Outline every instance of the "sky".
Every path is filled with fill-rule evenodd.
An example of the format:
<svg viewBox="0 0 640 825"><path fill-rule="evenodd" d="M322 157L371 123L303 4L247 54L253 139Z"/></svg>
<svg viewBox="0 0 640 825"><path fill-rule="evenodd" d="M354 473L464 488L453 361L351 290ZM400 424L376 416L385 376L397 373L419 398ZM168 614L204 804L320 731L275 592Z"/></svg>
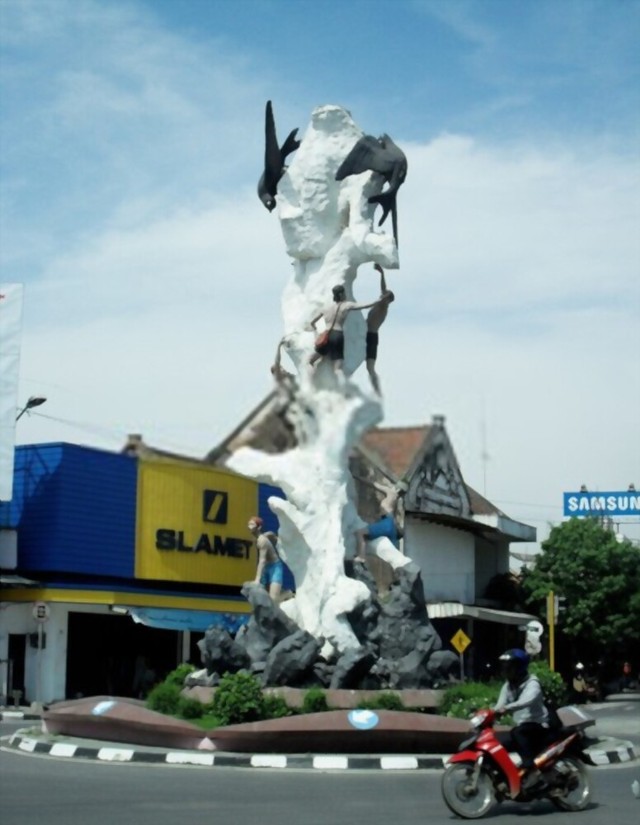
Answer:
<svg viewBox="0 0 640 825"><path fill-rule="evenodd" d="M640 442L638 438L640 322L640 2L633 0L57 0L0 0L0 282L25 284L19 397L46 396L47 403L20 418L15 431L17 444L65 441L118 451L133 432L155 447L201 457L224 438L272 388L269 369L282 328L279 298L291 272L276 213L268 214L255 195L263 160L264 101L272 99L280 137L297 126L303 136L315 106L343 105L366 134L389 133L407 154L409 175L398 196L400 268L387 274L396 299L382 332L378 364L385 400L384 426L417 426L443 414L464 479L514 519L536 527L541 541L562 518L562 493L581 487L608 492L640 484ZM357 278L357 300L375 299L378 282ZM622 533L640 539L639 520L618 519Z"/></svg>

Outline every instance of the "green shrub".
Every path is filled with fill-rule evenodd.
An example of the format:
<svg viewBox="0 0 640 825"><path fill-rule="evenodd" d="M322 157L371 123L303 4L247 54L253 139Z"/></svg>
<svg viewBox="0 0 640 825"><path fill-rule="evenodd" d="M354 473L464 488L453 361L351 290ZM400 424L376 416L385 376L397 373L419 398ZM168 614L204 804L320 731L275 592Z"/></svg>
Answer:
<svg viewBox="0 0 640 825"><path fill-rule="evenodd" d="M263 717L267 719L272 719L281 718L292 715L292 711L288 706L284 698L280 696L272 695L263 695Z"/></svg>
<svg viewBox="0 0 640 825"><path fill-rule="evenodd" d="M201 718L205 714L206 706L198 700L187 697L181 696L178 701L177 708L177 714L184 719L189 720Z"/></svg>
<svg viewBox="0 0 640 825"><path fill-rule="evenodd" d="M260 720L263 716L264 700L260 683L256 677L246 671L240 671L234 674L225 673L217 687L211 707L212 711L220 720L223 725Z"/></svg>
<svg viewBox="0 0 640 825"><path fill-rule="evenodd" d="M181 686L165 681L153 687L147 697L146 704L149 709L168 715L178 715L178 708L181 698L180 694Z"/></svg>
<svg viewBox="0 0 640 825"><path fill-rule="evenodd" d="M182 689L186 678L189 674L195 671L195 667L193 665L186 663L182 663L175 669L166 675L164 682L168 684L174 685Z"/></svg>
<svg viewBox="0 0 640 825"><path fill-rule="evenodd" d="M392 692L384 692L375 697L376 704L379 709L396 710L403 710L404 706L400 695Z"/></svg>
<svg viewBox="0 0 640 825"><path fill-rule="evenodd" d="M492 707L496 704L502 683L498 682L484 683L466 682L451 687L444 692L443 698L438 710L439 714L457 718L469 718L477 708ZM559 708L567 701L567 691L566 686L560 674L550 671L546 662L538 661L531 664L529 669L531 673L538 677L545 697L545 702L549 708ZM504 724L512 724L511 716L506 716L500 721Z"/></svg>
<svg viewBox="0 0 640 825"><path fill-rule="evenodd" d="M383 692L372 698L365 700L359 703L359 708L374 710L404 710L404 706L401 698L397 693L389 692Z"/></svg>
<svg viewBox="0 0 640 825"><path fill-rule="evenodd" d="M551 671L548 665L545 661L537 661L532 663L529 668L530 672L538 677L545 697L545 704L551 709L557 709L567 703L569 696L566 684L559 673Z"/></svg>
<svg viewBox="0 0 640 825"><path fill-rule="evenodd" d="M329 711L329 708L325 692L322 688L315 687L310 689L304 694L302 706L302 713L306 714Z"/></svg>
<svg viewBox="0 0 640 825"><path fill-rule="evenodd" d="M500 683L464 682L451 687L444 691L443 697L438 709L438 714L452 717L466 719L470 717L474 711L481 708L492 707L496 704L501 685Z"/></svg>
<svg viewBox="0 0 640 825"><path fill-rule="evenodd" d="M204 715L196 719L190 720L195 725L203 730L211 730L216 728L222 726L222 723L218 717L212 714L209 707L205 705L205 710Z"/></svg>

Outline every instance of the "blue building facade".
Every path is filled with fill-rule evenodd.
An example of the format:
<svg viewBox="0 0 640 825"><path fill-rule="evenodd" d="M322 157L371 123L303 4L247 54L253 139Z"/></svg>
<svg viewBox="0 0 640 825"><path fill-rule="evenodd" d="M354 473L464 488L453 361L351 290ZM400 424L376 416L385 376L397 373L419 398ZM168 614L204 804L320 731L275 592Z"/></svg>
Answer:
<svg viewBox="0 0 640 825"><path fill-rule="evenodd" d="M17 685L31 701L51 701L81 694L114 692L135 696L135 674L142 660L151 660L158 674L189 658L198 664L197 635L213 624L233 630L249 618L250 608L241 593L242 582L253 579L257 562L254 540L247 528L248 517L257 513L264 519L266 529L277 531L279 523L267 505L270 495L283 497L282 490L200 462L148 460L64 442L17 447L15 458L13 501L0 503L0 530L17 537L17 564L6 578L25 579L28 584L3 588L1 596L0 659L9 663L0 672L0 694L6 696ZM206 538L196 546L177 545L170 554L157 538L170 525L175 535ZM45 647L33 649L38 604L46 604ZM224 498L223 519L203 513L202 501L213 496ZM37 667L45 674L40 697L34 697ZM105 660L118 660L119 679L113 681L114 668L104 667ZM215 555L215 548L221 547L224 556ZM208 552L196 552L203 545Z"/></svg>

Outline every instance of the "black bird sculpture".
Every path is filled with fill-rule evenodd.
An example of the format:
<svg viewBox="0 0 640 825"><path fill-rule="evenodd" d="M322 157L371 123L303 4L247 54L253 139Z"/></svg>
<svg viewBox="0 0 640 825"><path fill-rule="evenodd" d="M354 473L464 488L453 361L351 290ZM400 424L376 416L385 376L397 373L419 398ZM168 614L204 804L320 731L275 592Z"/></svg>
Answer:
<svg viewBox="0 0 640 825"><path fill-rule="evenodd" d="M396 196L399 188L406 178L408 166L406 157L402 151L388 135L384 134L379 138L369 135L365 135L358 140L340 166L335 175L335 179L340 181L350 175L359 174L366 171L371 171L381 174L388 185L387 189L379 194L369 197L368 202L380 204L383 210L378 226L382 226L390 211L392 215L393 233L397 245L398 241Z"/></svg>
<svg viewBox="0 0 640 825"><path fill-rule="evenodd" d="M280 148L278 144L271 101L267 101L265 113L265 154L264 171L259 181L257 189L260 200L270 213L276 206L277 185L285 170L285 161L288 155L300 147L300 142L296 137L298 129L292 130Z"/></svg>

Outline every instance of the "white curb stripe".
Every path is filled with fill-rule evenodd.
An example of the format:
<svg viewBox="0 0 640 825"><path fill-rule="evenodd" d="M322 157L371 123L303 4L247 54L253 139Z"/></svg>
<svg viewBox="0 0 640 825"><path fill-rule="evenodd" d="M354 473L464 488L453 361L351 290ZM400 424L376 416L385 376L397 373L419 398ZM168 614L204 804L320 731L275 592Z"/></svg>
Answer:
<svg viewBox="0 0 640 825"><path fill-rule="evenodd" d="M629 761L635 759L635 753L633 748L621 746L610 751L592 750L588 752L595 765L606 765Z"/></svg>
<svg viewBox="0 0 640 825"><path fill-rule="evenodd" d="M374 768L385 770L400 770L435 769L441 764L445 766L450 759L449 755L425 755L419 756L399 754L366 759L356 755L351 756L324 754L316 756L307 755L302 757L298 755L267 754L238 755L221 753L181 752L167 752L162 760L158 760L155 750L147 761L144 752L128 748L106 747L95 750L66 742L48 743L35 738L22 736L22 732L18 731L8 737L3 737L9 746L30 753L45 752L51 756L92 758L110 762L161 761L168 765L174 764L207 766L224 765L229 767L306 768L325 770L336 770ZM609 750L593 748L586 750L595 766L606 766L629 762L640 757L640 748L635 748L631 742L612 742ZM242 757L234 764L234 756Z"/></svg>
<svg viewBox="0 0 640 825"><path fill-rule="evenodd" d="M618 754L621 762L632 760L631 759L631 754L628 748L619 748L615 750Z"/></svg>
<svg viewBox="0 0 640 825"><path fill-rule="evenodd" d="M166 762L169 764L189 764L210 766L214 765L214 754L191 754L185 753L173 752L166 755Z"/></svg>
<svg viewBox="0 0 640 825"><path fill-rule="evenodd" d="M78 746L66 743L56 743L51 748L48 754L52 756L69 757L73 757Z"/></svg>
<svg viewBox="0 0 640 825"><path fill-rule="evenodd" d="M313 767L319 769L327 769L331 770L336 769L344 769L348 768L348 757L340 756L322 755L324 756L315 756L313 759Z"/></svg>
<svg viewBox="0 0 640 825"><path fill-rule="evenodd" d="M416 757L406 756L383 756L380 760L380 767L384 770L401 770L416 769L418 766L418 761Z"/></svg>
<svg viewBox="0 0 640 825"><path fill-rule="evenodd" d="M251 757L251 767L258 767L285 768L287 765L287 757L283 755L262 755L258 754Z"/></svg>
<svg viewBox="0 0 640 825"><path fill-rule="evenodd" d="M124 750L113 748L102 748L98 751L97 758L101 760L108 761L129 762L133 757L135 751L129 750Z"/></svg>

